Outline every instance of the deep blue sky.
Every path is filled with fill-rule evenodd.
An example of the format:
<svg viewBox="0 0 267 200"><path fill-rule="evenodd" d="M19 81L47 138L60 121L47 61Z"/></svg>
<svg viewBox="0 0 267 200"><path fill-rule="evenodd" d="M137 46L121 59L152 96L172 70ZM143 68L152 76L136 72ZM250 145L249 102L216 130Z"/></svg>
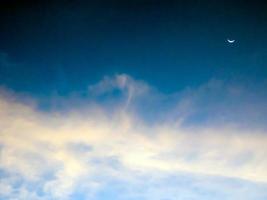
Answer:
<svg viewBox="0 0 267 200"><path fill-rule="evenodd" d="M28 92L34 95L50 95L55 92L64 95L74 91L85 90L89 84L95 83L105 75L124 73L143 80L165 92L172 92L182 89L187 86L196 86L204 83L213 78L224 79L243 79L251 81L262 80L266 77L267 49L267 5L262 1L163 1L156 0L100 1L14 1L1 1L0 44L0 84L17 91ZM225 42L227 38L235 39L236 43L232 44Z"/></svg>

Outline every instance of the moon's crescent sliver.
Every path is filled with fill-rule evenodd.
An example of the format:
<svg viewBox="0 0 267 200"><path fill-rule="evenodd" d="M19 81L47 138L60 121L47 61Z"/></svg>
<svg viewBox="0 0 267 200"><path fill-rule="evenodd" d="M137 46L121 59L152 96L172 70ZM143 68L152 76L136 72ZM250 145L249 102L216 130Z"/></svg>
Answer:
<svg viewBox="0 0 267 200"><path fill-rule="evenodd" d="M228 42L230 43L234 43L236 41L234 40L227 39Z"/></svg>

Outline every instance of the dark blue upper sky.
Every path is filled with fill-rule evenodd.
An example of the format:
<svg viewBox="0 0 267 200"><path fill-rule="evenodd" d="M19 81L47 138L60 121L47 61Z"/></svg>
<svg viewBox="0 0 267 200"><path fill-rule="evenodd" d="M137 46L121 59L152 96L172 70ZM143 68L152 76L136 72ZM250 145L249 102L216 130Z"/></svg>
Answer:
<svg viewBox="0 0 267 200"><path fill-rule="evenodd" d="M134 77L145 81L165 92L170 92L182 89L187 86L196 86L202 84L212 78L225 79L240 79L253 82L264 80L267 74L267 4L262 1L163 1L157 0L101 1L14 1L1 1L0 44L0 84L17 91L28 92L34 95L50 95L56 92L63 95L73 91L85 90L89 84L95 83L105 75L120 73L126 73ZM225 42L227 38L235 39L236 43L230 44Z"/></svg>

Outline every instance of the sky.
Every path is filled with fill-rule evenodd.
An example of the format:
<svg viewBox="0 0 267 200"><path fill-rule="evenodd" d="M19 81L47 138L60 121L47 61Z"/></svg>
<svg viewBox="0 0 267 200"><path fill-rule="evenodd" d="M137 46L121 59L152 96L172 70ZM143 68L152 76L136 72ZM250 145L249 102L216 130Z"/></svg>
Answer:
<svg viewBox="0 0 267 200"><path fill-rule="evenodd" d="M0 4L0 200L181 200L234 200L238 199L251 200L267 200L267 3L263 1L229 0L191 0L187 1L157 0L41 1L2 0Z"/></svg>

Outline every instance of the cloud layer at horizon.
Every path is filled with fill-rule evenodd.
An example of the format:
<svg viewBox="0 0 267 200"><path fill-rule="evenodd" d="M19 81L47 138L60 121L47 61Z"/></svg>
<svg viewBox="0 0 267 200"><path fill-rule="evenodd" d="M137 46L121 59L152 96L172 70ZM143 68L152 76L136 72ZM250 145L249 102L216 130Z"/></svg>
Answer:
<svg viewBox="0 0 267 200"><path fill-rule="evenodd" d="M265 93L240 85L226 83L218 80L213 80L197 88L188 88L183 91L171 94L164 94L142 81L136 80L124 73L110 77L106 77L98 83L88 87L88 99L61 99L59 103L65 105L63 109L52 108L46 111L38 109L38 103L29 97L22 97L3 88L0 93L0 175L1 179L0 188L0 199L44 199L103 199L245 199L267 199L267 139L266 126L267 106Z"/></svg>

